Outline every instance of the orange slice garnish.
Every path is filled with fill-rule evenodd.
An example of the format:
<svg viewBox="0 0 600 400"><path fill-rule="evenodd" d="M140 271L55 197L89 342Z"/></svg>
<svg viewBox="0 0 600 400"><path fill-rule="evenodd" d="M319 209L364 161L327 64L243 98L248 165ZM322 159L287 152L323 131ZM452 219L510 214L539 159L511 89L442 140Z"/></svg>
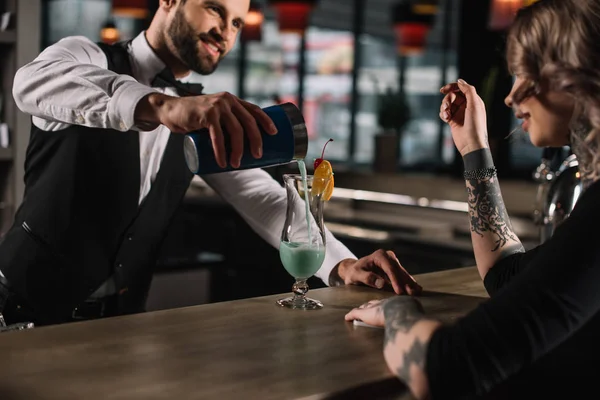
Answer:
<svg viewBox="0 0 600 400"><path fill-rule="evenodd" d="M315 170L313 176L312 195L314 196L321 195L324 201L329 201L332 196L334 187L334 180L332 167L330 162L324 159Z"/></svg>

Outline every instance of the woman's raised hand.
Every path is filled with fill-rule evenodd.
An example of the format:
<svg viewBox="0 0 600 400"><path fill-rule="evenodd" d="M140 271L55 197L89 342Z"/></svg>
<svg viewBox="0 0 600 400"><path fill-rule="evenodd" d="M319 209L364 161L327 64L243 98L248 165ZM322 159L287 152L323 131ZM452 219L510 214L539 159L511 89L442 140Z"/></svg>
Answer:
<svg viewBox="0 0 600 400"><path fill-rule="evenodd" d="M460 78L457 83L451 83L446 85L440 89L441 93L445 94L440 109L440 118L450 126L454 142L461 155L463 156L472 151L489 147L488 141L486 115L485 105L483 101L476 91L475 87L468 84Z"/></svg>

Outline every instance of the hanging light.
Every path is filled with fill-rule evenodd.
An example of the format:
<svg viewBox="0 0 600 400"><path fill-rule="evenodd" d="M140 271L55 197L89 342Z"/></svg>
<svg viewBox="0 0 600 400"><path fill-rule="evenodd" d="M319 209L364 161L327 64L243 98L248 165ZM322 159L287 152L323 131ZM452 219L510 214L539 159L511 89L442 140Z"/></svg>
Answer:
<svg viewBox="0 0 600 400"><path fill-rule="evenodd" d="M277 17L279 26L279 31L282 33L294 33L303 34L308 26L308 22L311 12L319 0L269 0L269 4L274 7L277 13Z"/></svg>
<svg viewBox="0 0 600 400"><path fill-rule="evenodd" d="M244 27L241 33L241 40L246 41L262 41L262 25L264 20L264 16L261 9L260 5L254 2L251 2L250 8L248 13L246 17Z"/></svg>
<svg viewBox="0 0 600 400"><path fill-rule="evenodd" d="M113 44L119 41L120 37L120 33L113 21L108 21L102 26L100 33L100 38L102 42L109 44Z"/></svg>
<svg viewBox="0 0 600 400"><path fill-rule="evenodd" d="M112 0L112 12L114 16L135 18L142 19L146 18L148 15L148 0Z"/></svg>
<svg viewBox="0 0 600 400"><path fill-rule="evenodd" d="M412 10L415 14L424 15L429 15L434 16L438 11L438 0L415 0L412 6Z"/></svg>
<svg viewBox="0 0 600 400"><path fill-rule="evenodd" d="M412 2L408 0L404 0L396 4L393 8L393 20L396 37L398 54L405 55L417 54L423 52L426 46L426 42L427 36L434 22L435 15L437 12L437 1L420 1Z"/></svg>
<svg viewBox="0 0 600 400"><path fill-rule="evenodd" d="M514 20L515 17L518 10L523 7L528 6L538 1L539 0L492 0L490 7L490 16L488 26L489 29L495 31L502 31L508 29Z"/></svg>

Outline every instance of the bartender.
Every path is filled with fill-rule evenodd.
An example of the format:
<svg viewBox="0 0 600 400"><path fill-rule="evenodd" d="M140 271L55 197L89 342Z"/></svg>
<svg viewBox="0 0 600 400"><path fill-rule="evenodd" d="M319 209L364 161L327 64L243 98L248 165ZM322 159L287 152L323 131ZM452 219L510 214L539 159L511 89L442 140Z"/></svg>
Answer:
<svg viewBox="0 0 600 400"><path fill-rule="evenodd" d="M227 93L188 95L195 89L185 85L192 71L205 75L210 75L233 46L249 10L249 0L161 0L150 27L128 43L112 45L97 44L83 37L67 37L44 50L36 59L19 70L14 79L13 95L19 108L33 117L25 164L25 194L12 226L0 245L0 300L7 323L29 321L43 325L143 312L159 247L174 214L193 177L185 163L182 149L183 133L206 128L210 133L216 158L221 166L239 167L245 134L248 138L254 157L262 157L262 146L259 125L270 134L278 134L270 119L259 107ZM204 180L240 213L255 231L273 246L278 246L280 230L285 218L286 191L263 170L257 169L203 176ZM323 265L316 275L327 284L365 284L377 288L392 287L396 293L417 293L421 288L402 267L393 253L380 250L359 260L327 230L328 249ZM229 159L225 158L224 129L230 137L233 150Z"/></svg>

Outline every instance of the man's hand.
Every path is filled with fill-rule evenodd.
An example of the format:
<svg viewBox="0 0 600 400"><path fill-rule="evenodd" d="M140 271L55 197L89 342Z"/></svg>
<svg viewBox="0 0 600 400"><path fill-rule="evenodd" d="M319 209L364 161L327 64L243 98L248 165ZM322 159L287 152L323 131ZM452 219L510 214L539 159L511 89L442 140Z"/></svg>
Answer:
<svg viewBox="0 0 600 400"><path fill-rule="evenodd" d="M160 124L164 125L175 133L186 133L202 129L207 129L210 136L217 163L224 169L227 165L224 132L230 137L231 149L230 165L238 169L243 155L244 141L244 133L248 138L253 156L257 158L262 158L262 138L259 128L259 124L269 135L277 134L277 129L271 119L260 107L242 100L233 95L224 93L185 97L173 97L158 93L151 94L143 98L138 104L135 111L135 121L138 126L146 126L154 128Z"/></svg>
<svg viewBox="0 0 600 400"><path fill-rule="evenodd" d="M332 271L329 280L330 286L335 286L343 284L364 284L379 289L387 288L392 290L397 294L419 295L423 289L408 272L402 267L395 254L391 251L385 251L380 249L370 255L357 260L351 259L342 260Z"/></svg>

